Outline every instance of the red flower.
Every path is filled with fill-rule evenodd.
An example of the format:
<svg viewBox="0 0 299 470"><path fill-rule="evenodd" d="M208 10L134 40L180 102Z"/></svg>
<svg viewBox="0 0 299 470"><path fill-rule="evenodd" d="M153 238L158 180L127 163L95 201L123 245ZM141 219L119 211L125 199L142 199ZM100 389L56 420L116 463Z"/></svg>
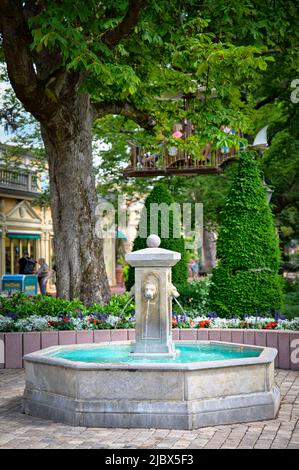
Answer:
<svg viewBox="0 0 299 470"><path fill-rule="evenodd" d="M271 329L275 329L277 327L277 323L275 322L271 322L265 326L264 329L268 329L267 330Z"/></svg>
<svg viewBox="0 0 299 470"><path fill-rule="evenodd" d="M199 326L200 324L200 328L208 328L210 324L210 321L208 320L202 320L201 322L200 320Z"/></svg>

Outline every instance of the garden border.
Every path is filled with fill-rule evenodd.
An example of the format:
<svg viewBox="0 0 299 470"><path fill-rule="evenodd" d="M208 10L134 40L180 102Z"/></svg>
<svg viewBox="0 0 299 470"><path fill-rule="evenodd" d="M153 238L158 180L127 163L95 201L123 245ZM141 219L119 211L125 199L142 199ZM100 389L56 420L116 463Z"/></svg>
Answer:
<svg viewBox="0 0 299 470"><path fill-rule="evenodd" d="M23 368L24 364L23 359L23 355L51 346L74 344L93 343L98 343L110 341L119 341L134 340L135 332L133 329L120 329L112 330L106 329L104 330L64 331L20 332L0 333L0 368L13 369ZM222 341L245 344L260 346L265 346L277 348L278 354L275 360L275 366L282 369L299 371L299 332L295 331L287 331L252 329L200 329L196 330L186 329L173 329L173 339L177 341L180 340L193 340L196 332L198 340L205 340Z"/></svg>

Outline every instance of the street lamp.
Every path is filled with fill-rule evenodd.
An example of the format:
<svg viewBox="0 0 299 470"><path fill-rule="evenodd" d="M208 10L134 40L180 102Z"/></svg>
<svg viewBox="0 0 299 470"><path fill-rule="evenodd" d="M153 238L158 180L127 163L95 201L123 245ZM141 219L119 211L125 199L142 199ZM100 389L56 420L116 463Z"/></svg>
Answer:
<svg viewBox="0 0 299 470"><path fill-rule="evenodd" d="M257 133L257 134L252 145L249 146L254 149L259 151L262 155L264 151L268 148L267 131L267 130L269 126L268 125L264 127ZM267 205L268 204L269 205L274 191L268 186L264 178L263 179L263 185L266 190Z"/></svg>

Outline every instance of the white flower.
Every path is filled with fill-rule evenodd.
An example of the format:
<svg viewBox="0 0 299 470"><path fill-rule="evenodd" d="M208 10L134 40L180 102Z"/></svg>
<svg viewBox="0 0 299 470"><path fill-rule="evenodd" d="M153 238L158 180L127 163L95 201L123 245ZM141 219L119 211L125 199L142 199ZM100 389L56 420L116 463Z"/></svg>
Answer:
<svg viewBox="0 0 299 470"><path fill-rule="evenodd" d="M57 318L53 318L48 316L41 317L36 315L33 315L29 317L24 319L20 319L15 322L15 329L26 332L31 331L41 331L48 330L49 328L48 322L51 320L55 320Z"/></svg>
<svg viewBox="0 0 299 470"><path fill-rule="evenodd" d="M9 317L5 317L1 315L0 316L0 331L2 332L6 332L13 331L14 321L14 320Z"/></svg>
<svg viewBox="0 0 299 470"><path fill-rule="evenodd" d="M109 324L114 327L118 321L119 321L121 317L113 316L114 315L109 315L106 321Z"/></svg>

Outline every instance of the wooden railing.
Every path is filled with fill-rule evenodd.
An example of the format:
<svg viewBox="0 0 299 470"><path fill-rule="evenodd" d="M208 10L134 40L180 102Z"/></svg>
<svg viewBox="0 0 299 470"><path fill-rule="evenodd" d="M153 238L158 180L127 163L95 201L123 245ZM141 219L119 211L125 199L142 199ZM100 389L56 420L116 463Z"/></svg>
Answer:
<svg viewBox="0 0 299 470"><path fill-rule="evenodd" d="M128 176L150 176L168 174L192 174L217 173L221 172L224 164L237 156L234 148L225 154L220 151L214 151L204 152L196 158L191 156L185 151L173 148L172 153L171 150L154 153L145 153L142 148L131 144L130 165L125 169L124 174Z"/></svg>
<svg viewBox="0 0 299 470"><path fill-rule="evenodd" d="M31 174L18 172L16 171L12 171L4 169L0 169L0 189L6 189L23 191L37 193L39 192L38 184L38 180L37 176Z"/></svg>

